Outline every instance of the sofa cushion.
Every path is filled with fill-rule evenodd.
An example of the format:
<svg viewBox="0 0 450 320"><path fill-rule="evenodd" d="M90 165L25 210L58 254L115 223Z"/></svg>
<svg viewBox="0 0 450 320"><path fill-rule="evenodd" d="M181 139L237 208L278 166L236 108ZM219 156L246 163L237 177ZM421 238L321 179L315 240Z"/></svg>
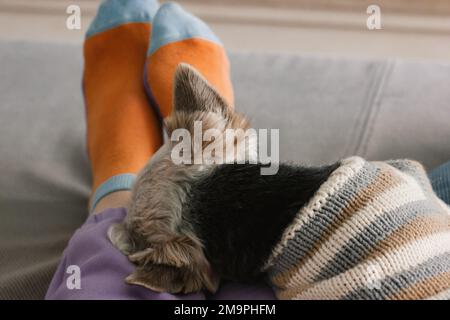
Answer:
<svg viewBox="0 0 450 320"><path fill-rule="evenodd" d="M256 128L280 128L280 160L314 164L326 163L355 154L371 159L412 158L421 161L430 168L450 159L450 90L446 89L450 81L450 65L442 63L339 58L241 52L231 54L233 80L235 87L237 108L251 118ZM62 251L74 230L85 220L91 179L85 149L84 105L81 92L82 52L80 45L21 42L0 42L1 79L0 88L0 298L33 299L43 298Z"/></svg>

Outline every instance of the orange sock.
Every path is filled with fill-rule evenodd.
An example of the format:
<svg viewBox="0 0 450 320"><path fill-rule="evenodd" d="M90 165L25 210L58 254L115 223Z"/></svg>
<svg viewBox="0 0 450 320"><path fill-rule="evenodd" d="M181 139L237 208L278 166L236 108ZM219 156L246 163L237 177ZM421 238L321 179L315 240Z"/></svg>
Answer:
<svg viewBox="0 0 450 320"><path fill-rule="evenodd" d="M195 67L222 96L232 107L234 103L233 91L230 78L229 63L225 50L219 40L204 22L185 11L178 5L174 3L164 3L158 10L153 20L152 41L147 56L145 75L147 92L164 119L171 113L173 94L173 80L176 67L181 63L186 63Z"/></svg>
<svg viewBox="0 0 450 320"><path fill-rule="evenodd" d="M159 5L157 1L151 0L106 0L101 5L96 16L87 33L84 45L84 55L85 61L83 81L87 123L87 146L93 174L93 187L94 193L91 199L92 210L101 198L112 192L131 189L136 173L144 166L151 156L162 145L161 127L159 119L148 103L142 81L142 77L151 30L151 21Z"/></svg>

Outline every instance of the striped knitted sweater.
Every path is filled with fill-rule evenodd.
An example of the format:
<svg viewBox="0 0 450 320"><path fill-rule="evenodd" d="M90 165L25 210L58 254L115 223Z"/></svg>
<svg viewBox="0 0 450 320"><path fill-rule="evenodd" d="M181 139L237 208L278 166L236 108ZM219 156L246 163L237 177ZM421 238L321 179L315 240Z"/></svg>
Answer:
<svg viewBox="0 0 450 320"><path fill-rule="evenodd" d="M320 188L306 206L301 209L292 223L286 230L264 267L279 299L399 299L450 298L450 209L433 192L425 171L419 163L407 160L400 160L385 162L368 162L357 156L342 161L340 166Z"/></svg>

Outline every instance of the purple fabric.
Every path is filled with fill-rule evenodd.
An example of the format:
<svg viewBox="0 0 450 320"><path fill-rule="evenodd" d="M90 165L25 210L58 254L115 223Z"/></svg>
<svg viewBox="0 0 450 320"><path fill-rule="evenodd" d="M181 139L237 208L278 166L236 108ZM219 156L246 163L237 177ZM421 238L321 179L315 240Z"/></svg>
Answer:
<svg viewBox="0 0 450 320"><path fill-rule="evenodd" d="M127 213L124 208L104 210L106 211L89 217L82 227L77 230L69 242L47 292L46 299L147 299L152 300L193 299L275 299L273 292L266 284L252 286L229 283L223 284L215 295L206 295L202 293L183 295L174 295L167 293L158 293L136 285L129 285L124 282L125 277L131 273L134 268L133 264L108 241L106 234L111 223L121 222ZM80 270L80 289L69 289L66 283L71 274L66 272L67 268L72 265L78 266Z"/></svg>

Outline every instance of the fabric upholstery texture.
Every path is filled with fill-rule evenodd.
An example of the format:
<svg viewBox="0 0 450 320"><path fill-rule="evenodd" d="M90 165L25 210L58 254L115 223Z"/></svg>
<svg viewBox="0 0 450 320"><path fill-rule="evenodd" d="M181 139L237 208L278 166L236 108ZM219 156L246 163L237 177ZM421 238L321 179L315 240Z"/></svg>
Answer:
<svg viewBox="0 0 450 320"><path fill-rule="evenodd" d="M351 155L359 155L372 160L383 160L395 158L410 158L421 161L428 170L450 160L450 91L447 87L450 80L450 64L422 61L373 60L242 52L230 54L232 76L235 89L235 108L247 114L257 128L280 128L280 160L314 164L328 163ZM81 88L82 62L82 46L44 43L0 42L0 171L0 299L38 299L43 298L62 252L69 238L87 217L91 178L86 154L84 112Z"/></svg>

